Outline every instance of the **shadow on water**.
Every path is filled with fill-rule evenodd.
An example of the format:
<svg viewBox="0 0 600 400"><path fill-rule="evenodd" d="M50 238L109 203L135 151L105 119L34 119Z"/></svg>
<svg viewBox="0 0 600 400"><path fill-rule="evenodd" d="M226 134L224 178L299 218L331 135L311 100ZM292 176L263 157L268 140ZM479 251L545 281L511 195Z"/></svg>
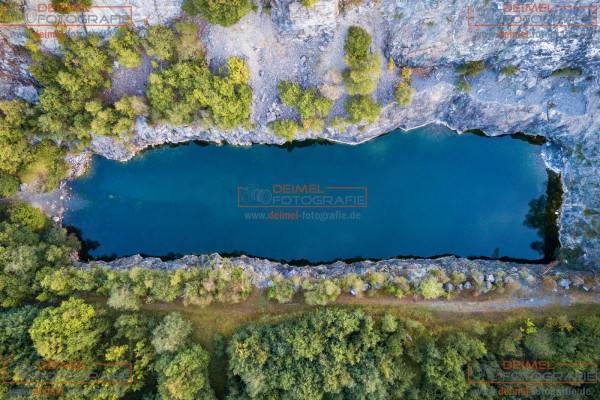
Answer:
<svg viewBox="0 0 600 400"><path fill-rule="evenodd" d="M562 189L560 175L550 170L547 170L548 178L547 190L546 194L534 199L529 202L529 211L526 216L523 224L529 228L536 229L537 233L541 240L532 242L530 246L532 249L543 255L545 261L550 261L554 260L560 247L558 221L558 213L562 200Z"/></svg>

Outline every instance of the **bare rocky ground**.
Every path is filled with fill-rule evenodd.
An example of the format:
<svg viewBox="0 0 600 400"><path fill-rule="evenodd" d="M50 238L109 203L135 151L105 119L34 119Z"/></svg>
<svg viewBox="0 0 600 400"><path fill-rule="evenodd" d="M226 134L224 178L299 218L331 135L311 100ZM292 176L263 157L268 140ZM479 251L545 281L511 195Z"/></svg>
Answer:
<svg viewBox="0 0 600 400"><path fill-rule="evenodd" d="M254 91L253 118L255 128L223 131L196 125L180 127L151 126L142 117L138 121L135 133L129 141L119 142L103 137L96 137L89 151L112 159L127 160L147 146L196 140L243 145L284 142L267 129L266 124L276 118L293 116L293 112L279 103L275 86L279 80L290 79L308 86L317 86L337 100L332 116L343 115L344 88L338 76L343 69L343 43L348 25L361 25L373 34L373 50L383 55L382 76L375 96L384 106L379 120L368 126L351 126L343 130L327 128L322 132L303 132L297 139L320 138L351 144L361 143L396 128L409 129L432 123L444 124L460 132L470 129L480 129L492 136L522 132L546 137L549 141L543 148L543 157L548 167L561 174L564 194L560 215L560 237L563 247L581 249L584 264L593 268L600 267L600 244L598 215L593 212L600 210L600 176L598 169L600 158L600 30L593 28L532 28L527 38L502 39L497 36L498 28L472 28L470 5L483 7L478 19L494 19L497 2L472 2L458 0L450 4L433 0L414 1L402 0L364 1L362 6L341 10L339 0L321 0L311 11L292 0L273 0L269 11L260 7L232 27L225 28L202 23L202 38L210 64L217 67L230 55L239 55L247 59L251 69L251 85ZM180 16L180 1L127 0L122 3L131 5L134 23L142 29L148 24L169 23ZM386 67L388 56L398 64L417 68L412 82L417 92L411 105L403 108L393 102L393 89L398 80L398 69L389 72ZM11 85L11 92L2 97L19 96L35 100L35 94L21 61L2 63L2 71L10 79L0 80L0 85ZM454 68L462 62L485 59L488 70L474 78L467 78L472 86L470 93L462 93L456 88L457 76ZM144 79L127 79L128 71L116 70L114 94L143 91ZM581 76L569 77L552 76L552 72L563 68L580 68ZM15 29L2 33L7 38L3 47L23 41ZM518 73L511 76L500 74L500 67L518 65ZM93 27L77 27L74 32L95 31L108 34L109 30ZM45 208L58 217L64 205ZM43 0L26 0L31 8ZM81 162L75 164L80 173L84 170ZM110 0L100 0L94 4L110 4ZM47 40L48 47L53 49L54 41Z"/></svg>

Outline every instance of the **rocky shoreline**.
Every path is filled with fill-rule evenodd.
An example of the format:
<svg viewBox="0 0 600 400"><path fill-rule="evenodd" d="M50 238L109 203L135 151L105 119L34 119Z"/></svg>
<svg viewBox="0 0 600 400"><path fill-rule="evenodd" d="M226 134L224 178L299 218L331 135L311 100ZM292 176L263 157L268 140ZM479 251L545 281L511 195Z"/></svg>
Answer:
<svg viewBox="0 0 600 400"><path fill-rule="evenodd" d="M348 26L354 24L369 28L374 38L373 48L397 64L414 67L413 85L416 91L411 106L401 108L393 100L393 89L399 78L397 72L382 66L382 76L375 98L384 105L379 120L367 126L353 125L341 130L328 127L323 132L302 132L296 140L320 139L349 144L359 144L398 128L408 130L429 124L441 124L459 132L477 128L491 137L519 132L546 137L548 142L543 146L542 155L547 167L560 174L563 188L563 200L559 215L560 240L562 247L579 254L578 261L582 267L596 269L600 267L600 175L600 46L600 32L596 29L567 29L539 28L531 37L506 39L498 36L497 29L472 29L468 20L469 1L459 0L450 7L433 0L418 2L384 0L380 1L364 1L362 5L343 11L338 0L320 1L314 9L306 10L293 0L275 0L269 14L260 7L229 29L208 25L203 29L202 38L209 63L217 65L230 55L240 55L248 60L251 70L251 85L254 89L253 128L224 131L196 125L182 127L150 126L144 118L138 118L133 136L124 142L105 137L95 137L88 152L69 158L73 168L72 179L83 174L92 153L125 162L147 147L197 140L235 145L282 144L284 139L275 137L266 126L276 118L295 116L278 101L276 88L277 80L288 79L335 92L342 83L331 77L343 69L343 39ZM179 1L170 1L160 13L150 1L128 0L134 8L135 25L169 23L180 16ZM12 94L33 99L22 61L15 56L15 62L3 62L0 78L8 77ZM63 185L57 193L39 196L25 190L21 197L39 206L60 221L68 196L68 185ZM458 90L455 68L461 62L483 60L487 67L483 73L468 80L472 88L467 94ZM343 94L337 100L330 118L343 114ZM23 41L21 35L12 31L5 41L13 46ZM555 72L565 68L579 69L578 76L563 76ZM445 268L446 264L438 259L415 262L423 267L432 263ZM518 73L511 76L500 71L507 66L518 66ZM494 261L499 268L509 270L514 264Z"/></svg>

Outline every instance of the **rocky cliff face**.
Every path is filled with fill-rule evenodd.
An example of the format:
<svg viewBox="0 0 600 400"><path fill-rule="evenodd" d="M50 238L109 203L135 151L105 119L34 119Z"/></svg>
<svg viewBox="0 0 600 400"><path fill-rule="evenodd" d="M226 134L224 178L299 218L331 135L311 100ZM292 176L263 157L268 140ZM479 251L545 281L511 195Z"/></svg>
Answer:
<svg viewBox="0 0 600 400"><path fill-rule="evenodd" d="M375 97L384 107L379 120L368 126L351 126L342 130L327 128L321 132L304 132L297 139L320 138L351 144L360 143L396 128L408 129L431 123L442 123L458 131L480 129L491 136L521 132L545 137L550 141L544 146L543 154L548 167L561 174L564 192L563 203L560 213L560 238L563 246L581 249L585 264L600 268L600 163L600 30L590 25L598 23L597 9L589 9L583 0L569 3L583 8L555 8L549 10L505 10L502 2L492 1L485 2L425 0L421 1L397 0L363 1L361 5L353 6L351 1L321 0L310 10L291 0L272 0L270 12L251 13L234 26L227 29L209 26L204 29L203 36L209 62L218 63L231 55L240 55L248 59L254 93L254 129L225 131L199 126L176 127L151 126L141 118L130 141L118 142L105 137L96 137L90 150L108 158L127 160L147 146L198 140L246 145L257 143L282 143L282 139L273 136L265 125L276 118L293 115L278 102L276 86L279 79L292 79L311 86L326 84L341 87L340 82L329 78L343 70L343 43L348 25L361 25L373 34L373 49L398 64L414 67L413 85L417 91L410 107L400 107L393 100L393 90L399 79L397 69L389 71L383 64L382 75ZM179 14L179 2L175 0L159 6L148 0L130 0L136 25L170 22ZM467 94L458 90L455 68L460 62L485 60L487 70L475 77L466 77L472 88ZM331 116L343 115L343 94L337 101ZM510 66L518 69L516 74L502 74L501 68ZM572 68L572 76L561 76L560 69Z"/></svg>

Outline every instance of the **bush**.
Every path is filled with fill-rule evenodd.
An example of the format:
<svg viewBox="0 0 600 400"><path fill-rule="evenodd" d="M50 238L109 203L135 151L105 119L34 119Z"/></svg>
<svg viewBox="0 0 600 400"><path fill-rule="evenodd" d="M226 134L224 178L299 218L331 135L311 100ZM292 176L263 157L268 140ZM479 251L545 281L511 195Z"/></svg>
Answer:
<svg viewBox="0 0 600 400"><path fill-rule="evenodd" d="M464 76L460 76L457 85L458 90L464 93L469 93L471 90L471 86Z"/></svg>
<svg viewBox="0 0 600 400"><path fill-rule="evenodd" d="M381 110L381 106L370 96L351 96L346 101L345 108L350 117L350 121L357 123L363 121L371 123L377 119Z"/></svg>
<svg viewBox="0 0 600 400"><path fill-rule="evenodd" d="M236 23L252 9L252 2L249 0L184 0L183 9L187 14L194 16L200 14L211 23L226 26L230 26Z"/></svg>
<svg viewBox="0 0 600 400"><path fill-rule="evenodd" d="M376 89L381 69L381 57L377 54L371 53L369 49L371 44L371 37L369 33L361 27L351 26L348 30L344 48L346 53L345 60L349 67L343 74L344 81L349 95L366 95L371 93Z"/></svg>
<svg viewBox="0 0 600 400"><path fill-rule="evenodd" d="M171 313L164 317L162 321L154 330L152 336L152 343L157 353L172 352L178 351L186 345L193 329L191 322L185 319L178 313Z"/></svg>
<svg viewBox="0 0 600 400"><path fill-rule="evenodd" d="M428 276L420 283L418 289L418 293L423 296L424 299L429 300L439 298L445 294L442 284L433 276Z"/></svg>
<svg viewBox="0 0 600 400"><path fill-rule="evenodd" d="M281 304L285 303L289 303L293 298L296 292L296 289L294 285L290 280L278 276L272 278L272 284L267 290L267 297L271 300L275 300Z"/></svg>
<svg viewBox="0 0 600 400"><path fill-rule="evenodd" d="M51 4L53 8L56 12L63 13L67 13L82 12L87 11L91 8L92 4L92 0L52 0Z"/></svg>
<svg viewBox="0 0 600 400"><path fill-rule="evenodd" d="M472 61L466 62L460 65L456 69L456 71L459 75L473 77L478 75L483 72L486 68L485 61L482 60L478 61Z"/></svg>
<svg viewBox="0 0 600 400"><path fill-rule="evenodd" d="M29 330L30 336L37 351L40 355L49 360L68 362L83 360L95 361L92 356L101 339L101 335L105 328L101 322L100 318L93 306L89 305L80 299L72 298L61 303L59 307L44 308L34 320Z"/></svg>
<svg viewBox="0 0 600 400"><path fill-rule="evenodd" d="M116 34L111 37L108 42L108 46L116 59L120 64L127 68L134 68L140 66L142 61L142 41L134 30L130 27L120 27Z"/></svg>
<svg viewBox="0 0 600 400"><path fill-rule="evenodd" d="M333 101L319 94L315 88L303 89L299 84L288 81L282 81L278 83L278 88L281 101L286 105L295 109L299 112L302 120L302 125L304 129L312 129L316 131L322 130L324 126L324 121L333 106Z"/></svg>
<svg viewBox="0 0 600 400"><path fill-rule="evenodd" d="M209 122L223 129L227 129L249 123L250 119L252 99L252 90L248 84L240 81L245 79L244 70L245 61L239 59L228 62L229 67L235 67L224 77L211 73L206 65L195 62L179 62L164 70L150 75L147 96L149 100L152 119L156 122L167 122L175 126L190 123L204 111Z"/></svg>
<svg viewBox="0 0 600 400"><path fill-rule="evenodd" d="M519 68L516 66L505 66L500 69L500 72L501 74L510 76L515 75L519 72Z"/></svg>
<svg viewBox="0 0 600 400"><path fill-rule="evenodd" d="M395 96L396 100L400 106L407 106L411 104L413 96L416 90L410 86L407 82L402 82L398 84L395 90Z"/></svg>
<svg viewBox="0 0 600 400"><path fill-rule="evenodd" d="M140 305L137 297L129 287L119 287L115 285L112 289L109 298L107 302L108 306L118 310L138 310Z"/></svg>
<svg viewBox="0 0 600 400"><path fill-rule="evenodd" d="M341 292L340 287L333 281L329 279L321 279L308 290L304 292L305 302L309 305L325 305L329 303L333 302L337 299Z"/></svg>
<svg viewBox="0 0 600 400"><path fill-rule="evenodd" d="M64 149L60 148L50 141L43 141L35 146L32 150L31 160L27 163L19 173L20 179L25 183L36 184L41 190L46 192L56 189L62 179L64 179L68 171L68 166L65 160L66 152Z"/></svg>
<svg viewBox="0 0 600 400"><path fill-rule="evenodd" d="M175 47L176 39L175 33L168 27L160 25L156 25L149 28L148 32L143 44L148 55L163 61L173 61L176 51Z"/></svg>
<svg viewBox="0 0 600 400"><path fill-rule="evenodd" d="M0 171L0 198L6 198L11 197L19 190L20 184L20 180L16 177L5 172Z"/></svg>
<svg viewBox="0 0 600 400"><path fill-rule="evenodd" d="M277 120L270 123L270 126L274 133L276 135L283 138L287 141L292 141L295 137L298 131L299 127L296 121L289 119L284 119L280 120Z"/></svg>
<svg viewBox="0 0 600 400"><path fill-rule="evenodd" d="M13 23L23 21L24 17L19 5L16 0L8 0L0 3L0 23Z"/></svg>
<svg viewBox="0 0 600 400"><path fill-rule="evenodd" d="M577 77L581 76L582 72L581 68L577 68L565 67L567 68L558 69L552 72L551 76L554 77Z"/></svg>
<svg viewBox="0 0 600 400"><path fill-rule="evenodd" d="M197 25L193 23L181 22L177 22L175 25L175 29L178 35L178 38L176 44L176 53L178 59L184 61L198 59L202 57L204 53L204 50L201 42L198 37L199 30Z"/></svg>
<svg viewBox="0 0 600 400"><path fill-rule="evenodd" d="M197 399L208 400L216 399L209 382L208 374L209 356L207 352L199 345L194 345L179 352L173 356L167 355L161 357L157 362L155 368L158 374L158 390L161 399L184 400L193 400Z"/></svg>
<svg viewBox="0 0 600 400"><path fill-rule="evenodd" d="M309 8L314 6L317 2L319 0L301 0L301 4L305 7Z"/></svg>

